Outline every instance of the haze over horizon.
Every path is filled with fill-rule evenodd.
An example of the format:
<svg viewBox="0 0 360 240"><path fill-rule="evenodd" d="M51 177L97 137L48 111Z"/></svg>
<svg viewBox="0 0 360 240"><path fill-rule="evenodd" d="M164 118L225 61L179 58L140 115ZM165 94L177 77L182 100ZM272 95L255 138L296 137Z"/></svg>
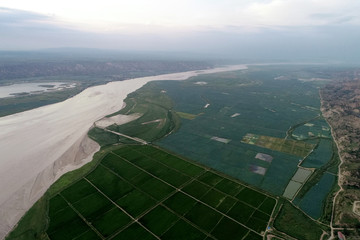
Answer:
<svg viewBox="0 0 360 240"><path fill-rule="evenodd" d="M36 50L48 48L80 47L85 48L112 49L125 51L162 51L191 52L201 54L218 54L226 57L257 58L317 59L347 61L360 61L360 50L358 46L360 18L360 2L356 0L343 1L339 0L269 0L241 1L231 0L217 1L201 0L189 1L158 0L150 1L141 0L123 1L106 0L95 2L66 0L57 2L40 0L29 1L21 0L3 0L0 4L0 50Z"/></svg>

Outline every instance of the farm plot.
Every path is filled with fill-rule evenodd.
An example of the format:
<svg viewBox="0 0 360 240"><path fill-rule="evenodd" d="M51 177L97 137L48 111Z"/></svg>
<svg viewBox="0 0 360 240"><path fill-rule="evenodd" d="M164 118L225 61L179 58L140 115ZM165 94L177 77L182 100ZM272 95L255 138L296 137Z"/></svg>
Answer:
<svg viewBox="0 0 360 240"><path fill-rule="evenodd" d="M285 190L283 194L283 196L289 199L293 199L296 194L298 191L306 181L308 179L312 172L311 170L300 168L298 168L298 169L290 181Z"/></svg>
<svg viewBox="0 0 360 240"><path fill-rule="evenodd" d="M162 90L157 87L157 83L153 83L145 85L147 86L129 94L125 100L126 106L118 112L111 115L110 116L116 117L116 114L128 115L126 117L136 116L139 117L130 122L118 125L114 124L107 127L107 129L127 135L132 137L136 137L148 141L152 141L163 137L175 129L179 127L179 118L175 113L171 111L173 103L171 99ZM116 142L129 143L133 143L132 140L125 139L120 137ZM187 116L191 118L191 115Z"/></svg>
<svg viewBox="0 0 360 240"><path fill-rule="evenodd" d="M271 197L245 186L214 171L175 156L156 148L149 146L128 145L119 148L107 154L96 168L82 179L60 192L50 199L49 216L50 221L47 233L50 239L185 239L261 239L270 219L276 200Z"/></svg>
<svg viewBox="0 0 360 240"><path fill-rule="evenodd" d="M298 140L303 140L320 137L323 138L331 138L331 133L330 128L327 122L323 119L317 119L312 121L311 121L304 124L296 128L292 133L292 137Z"/></svg>
<svg viewBox="0 0 360 240"><path fill-rule="evenodd" d="M196 115L203 112L193 120L181 119L181 127L175 132L156 142L156 144L243 181L277 195L282 195L287 185L296 171L298 163L312 150L314 146L305 142L285 139L286 133L290 127L317 117L320 112L320 104L317 86L310 83L302 83L298 81L278 81L271 77L279 73L270 69L263 68L259 70L250 70L246 72L235 72L201 76L182 82L159 82L159 87L165 90L174 103L173 109L177 112L183 112ZM241 141L249 133L258 136L263 143L258 145L255 143L260 139L249 139L249 143L254 140L253 145ZM193 85L197 82L207 82L206 86ZM204 104L210 104L209 108L204 108ZM255 81L260 84L248 84ZM279 71L289 71L283 69Z"/></svg>
<svg viewBox="0 0 360 240"><path fill-rule="evenodd" d="M314 147L313 145L305 142L299 141L290 140L266 136L258 135L249 133L247 134L246 134L242 140L242 142L255 145L273 150L290 154L295 155L300 157L304 157L308 155L309 153Z"/></svg>
<svg viewBox="0 0 360 240"><path fill-rule="evenodd" d="M300 207L303 211L315 219L317 219L321 216L324 205L326 198L333 186L336 181L336 176L333 175L329 173L325 173L317 184L310 189L302 198L295 198L294 203Z"/></svg>
<svg viewBox="0 0 360 240"><path fill-rule="evenodd" d="M333 153L333 148L332 144L333 144L332 140L328 139L321 139L319 143L313 151L303 162L301 166L309 168L319 168L323 166L331 160Z"/></svg>

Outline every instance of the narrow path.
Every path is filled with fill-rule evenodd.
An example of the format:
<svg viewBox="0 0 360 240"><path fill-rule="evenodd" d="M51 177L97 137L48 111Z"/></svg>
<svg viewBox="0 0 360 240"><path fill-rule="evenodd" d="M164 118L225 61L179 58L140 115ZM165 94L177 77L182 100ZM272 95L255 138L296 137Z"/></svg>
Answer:
<svg viewBox="0 0 360 240"><path fill-rule="evenodd" d="M59 196L62 197L62 198L75 213L89 226L90 230L91 229L103 240L106 238L90 223L76 208L60 193Z"/></svg>
<svg viewBox="0 0 360 240"><path fill-rule="evenodd" d="M112 133L126 138L133 140L142 144L146 145L149 143L144 140L139 138L133 137L120 133L110 130L104 128L104 131Z"/></svg>
<svg viewBox="0 0 360 240"><path fill-rule="evenodd" d="M155 237L155 238L160 240L160 238L147 228L130 214L124 209L115 202L103 192L89 180L85 177L83 179L85 180L101 194L107 199L115 206L128 216L132 221L136 222L144 229L148 232Z"/></svg>
<svg viewBox="0 0 360 240"><path fill-rule="evenodd" d="M327 120L328 119L324 118L330 127L331 131L331 134L338 150L339 160L340 158L340 163L338 166L338 185L340 188L333 198L333 202L331 219L330 224L331 234L328 240L332 240L337 238L336 237L334 233L335 232L334 223L335 208L336 204L336 199L338 196L343 190L343 188L341 182L341 176L342 178L341 171L341 166L344 162L341 154L340 153L339 143L338 143L334 130L332 126ZM323 104L323 100L320 90L319 93L321 105L322 106Z"/></svg>

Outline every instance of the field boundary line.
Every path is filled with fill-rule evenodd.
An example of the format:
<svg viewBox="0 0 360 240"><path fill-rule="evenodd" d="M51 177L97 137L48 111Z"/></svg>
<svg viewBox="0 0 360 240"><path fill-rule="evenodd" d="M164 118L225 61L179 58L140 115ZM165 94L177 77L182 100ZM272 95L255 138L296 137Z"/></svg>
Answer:
<svg viewBox="0 0 360 240"><path fill-rule="evenodd" d="M175 190L172 192L166 197L160 200L157 199L152 196L148 193L136 186L126 179L119 175L117 173L110 169L106 166L102 165L102 166L115 175L122 180L128 183L132 186L137 190L146 195L156 202L156 204L145 211L136 218L137 219L139 219L146 215L149 212L171 197L177 193L178 191ZM184 185L183 188L192 182L190 179L189 181L183 184ZM119 199L121 199L120 197Z"/></svg>
<svg viewBox="0 0 360 240"><path fill-rule="evenodd" d="M196 178L192 176L187 175L187 174L182 172L179 170L167 165L153 157L140 151L133 149L131 149L131 150L141 154L142 155L151 159L162 165L179 173L187 176L191 178ZM202 172L196 176L197 178L198 177L204 173ZM177 157L177 156L170 154L172 153L166 153L175 157ZM203 168L205 172L207 170ZM201 166L197 166L196 165L194 166L199 167ZM181 160L183 160L182 158ZM152 146L153 148L153 145Z"/></svg>
<svg viewBox="0 0 360 240"><path fill-rule="evenodd" d="M114 153L116 155L127 162L145 172L157 179L171 187L175 188L177 191L181 192L186 195L210 208L215 211L223 215L232 220L240 225L253 232L261 236L263 236L262 235L244 224L241 223L227 215L214 208L206 203L205 203L200 200L181 190L181 189L174 186L159 178L152 174L126 159ZM241 200L236 199L239 201Z"/></svg>
<svg viewBox="0 0 360 240"><path fill-rule="evenodd" d="M175 223L181 219L184 220L207 236L210 234L203 230L193 223L182 216L178 214L171 209L162 203L164 202L179 192L180 189L178 190L175 189L172 193L167 196L167 197L160 200L155 199L154 197L147 193L142 190L136 186L132 184L130 185L132 185L138 190L145 194L151 198L156 201L156 204L150 208L145 211L135 219L140 224L137 220L141 218L157 207L161 206L165 208L174 214L178 217L178 220L173 223L163 234L171 228L171 226L175 225ZM191 179L184 184L180 187L184 187L188 185L194 181L194 179ZM117 175L120 178L127 182L129 182L128 181L120 176L116 173L104 166L106 168L110 171ZM112 237L111 238L115 237L117 234L124 230L124 229L120 231L119 231ZM141 226L143 227L142 223Z"/></svg>
<svg viewBox="0 0 360 240"><path fill-rule="evenodd" d="M171 151L166 150L161 147L157 145L149 144L149 146L151 146L159 150L174 156L189 163L202 168L215 174L226 179L253 190L257 192L267 196L271 198L276 199L273 195L261 189L257 189L257 188L232 177L230 177L227 175L223 173L217 171L209 167L196 162L193 160L187 159L182 156L175 153Z"/></svg>
<svg viewBox="0 0 360 240"><path fill-rule="evenodd" d="M213 235L211 235L210 231L208 232L204 230L200 227L183 216L188 213L188 212L183 215L181 215L177 213L170 208L163 204L160 205L165 208L169 211L176 215L179 218L178 222L180 219L186 222L198 230L206 235L206 237L210 237L216 239ZM195 203L192 207L193 207L197 204ZM168 231L170 228L166 230ZM167 232L162 233L164 234Z"/></svg>
<svg viewBox="0 0 360 240"><path fill-rule="evenodd" d="M262 236L262 235L249 227L244 224L239 222L231 217L225 214L214 208L206 203L202 202L202 201L197 199L189 194L180 190L180 192L181 192L189 197L190 197L199 202L210 208L215 211L226 217L242 226L251 231L261 236Z"/></svg>
<svg viewBox="0 0 360 240"><path fill-rule="evenodd" d="M59 194L66 202L75 213L87 224L90 228L91 229L102 239L106 239L105 238L93 225L89 223L85 217L68 201L63 195L59 193Z"/></svg>
<svg viewBox="0 0 360 240"><path fill-rule="evenodd" d="M115 202L104 193L91 182L91 181L84 177L84 179L88 182L100 193L104 196L114 205L122 211L127 215L135 222L136 222L147 231L155 237L160 240L160 238L156 235L153 233L139 222L138 223L138 219L136 219L132 216Z"/></svg>
<svg viewBox="0 0 360 240"><path fill-rule="evenodd" d="M204 169L206 170L196 178L193 178L210 188L207 192L211 191L210 190L215 188L215 191L217 191L224 194L226 196L234 199L235 200L245 204L246 205L256 210L257 209L253 206L235 197L223 192L215 187L215 186L208 185L208 184L198 180L198 177L199 177L207 172L216 173L212 171L210 170L212 169ZM167 182L156 176L139 166L135 164L123 157L116 154L116 153L112 153L114 154L132 165L136 167L142 171L157 179L171 187L175 188L177 190L183 191L180 189L184 187L185 186L180 186L179 188ZM261 211L259 211L267 215L270 215L266 213ZM265 194L262 195L264 195L267 197L269 197ZM222 176L217 174L218 176L222 177ZM238 193L239 194L240 194L242 190ZM258 191L261 195L262 193Z"/></svg>
<svg viewBox="0 0 360 240"><path fill-rule="evenodd" d="M148 142L142 139L136 137L132 137L121 133L106 129L105 127L104 129L103 127L104 131L108 132L124 137L140 143L146 145L148 144Z"/></svg>
<svg viewBox="0 0 360 240"><path fill-rule="evenodd" d="M122 180L128 183L134 187L137 190L141 192L146 195L152 199L157 203L139 215L136 219L136 223L137 222L140 224L138 221L138 219L140 219L157 207L160 206L164 207L169 210L169 208L164 205L163 202L164 202L173 196L178 192L175 188L173 192L172 192L166 197L160 200L158 200L149 194L133 184L132 183L104 165L102 164L101 163L102 166ZM126 228L122 228L122 229L116 232L116 234L113 234L109 239L116 237L116 235L123 231ZM191 183L195 179L190 179L190 180L184 183L181 187L184 187ZM130 224L127 225L127 227L134 223L135 221L134 219ZM197 228L197 226L192 223L190 224ZM174 212L170 209L173 214ZM143 227L142 223L141 226L142 227ZM175 214L179 217L176 213ZM179 220L175 221L176 222Z"/></svg>

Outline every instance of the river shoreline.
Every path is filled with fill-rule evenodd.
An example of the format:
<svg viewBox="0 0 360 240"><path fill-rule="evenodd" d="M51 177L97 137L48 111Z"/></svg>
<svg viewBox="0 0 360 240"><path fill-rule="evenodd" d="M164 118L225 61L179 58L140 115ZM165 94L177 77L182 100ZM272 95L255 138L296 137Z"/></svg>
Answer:
<svg viewBox="0 0 360 240"><path fill-rule="evenodd" d="M0 166L0 188L2 192L0 196L0 239L4 238L26 212L60 176L83 165L91 160L94 153L98 151L100 147L87 137L87 133L94 123L105 116L117 111L122 107L125 99L128 94L137 90L150 81L167 80L185 80L196 75L247 69L247 65L235 65L226 67L168 74L126 80L119 82L111 82L107 84L88 88L77 95L64 101L0 118L0 151L1 155Z"/></svg>

